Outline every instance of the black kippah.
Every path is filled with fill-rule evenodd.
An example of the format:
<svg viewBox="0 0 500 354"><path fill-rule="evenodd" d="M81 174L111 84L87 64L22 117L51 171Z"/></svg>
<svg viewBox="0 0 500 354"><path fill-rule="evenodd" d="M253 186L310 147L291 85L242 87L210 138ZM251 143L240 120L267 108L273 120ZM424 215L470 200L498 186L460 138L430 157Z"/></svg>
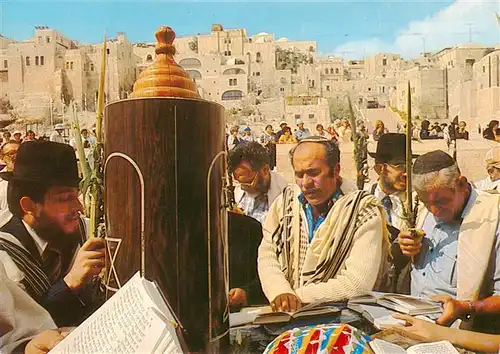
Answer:
<svg viewBox="0 0 500 354"><path fill-rule="evenodd" d="M455 160L451 156L445 152L441 150L437 150L422 155L417 158L414 164L413 169L413 174L421 175L442 170L451 166L455 164Z"/></svg>

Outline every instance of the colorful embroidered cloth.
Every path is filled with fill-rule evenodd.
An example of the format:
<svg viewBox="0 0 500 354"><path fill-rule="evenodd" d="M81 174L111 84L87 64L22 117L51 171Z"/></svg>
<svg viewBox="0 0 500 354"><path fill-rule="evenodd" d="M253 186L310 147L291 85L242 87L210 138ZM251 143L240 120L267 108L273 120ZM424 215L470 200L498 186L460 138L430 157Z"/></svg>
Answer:
<svg viewBox="0 0 500 354"><path fill-rule="evenodd" d="M263 354L362 354L374 354L368 343L371 338L355 328L345 324L327 324L321 325L298 328L284 332L268 345Z"/></svg>

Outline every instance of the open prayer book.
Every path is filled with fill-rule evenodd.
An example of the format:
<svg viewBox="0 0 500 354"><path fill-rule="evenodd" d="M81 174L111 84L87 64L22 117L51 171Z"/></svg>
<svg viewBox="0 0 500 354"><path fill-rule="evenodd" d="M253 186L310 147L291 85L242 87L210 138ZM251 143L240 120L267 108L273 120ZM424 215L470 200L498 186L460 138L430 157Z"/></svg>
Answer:
<svg viewBox="0 0 500 354"><path fill-rule="evenodd" d="M406 349L406 350L402 347L392 343L385 341L381 339L373 339L369 344L375 354L457 354L459 353L449 341L442 341L430 343L425 343L414 345Z"/></svg>
<svg viewBox="0 0 500 354"><path fill-rule="evenodd" d="M155 284L141 277L138 271L111 299L106 302L90 317L74 330L49 353L54 354L62 353L69 354L104 353L108 354L137 353L166 353L170 354L183 353L181 343L182 337L178 336L178 322Z"/></svg>
<svg viewBox="0 0 500 354"><path fill-rule="evenodd" d="M304 306L295 312L274 312L264 313L260 314L254 319L253 324L258 325L263 325L283 323L291 322L296 320L300 320L313 317L331 316L333 315L340 314L341 310L338 307L322 304L315 303Z"/></svg>
<svg viewBox="0 0 500 354"><path fill-rule="evenodd" d="M414 316L415 315L421 315L438 313L442 312L442 308L440 304L431 301L418 298L407 295L388 293L382 293L372 292L372 293L350 299L348 304L376 304L392 310Z"/></svg>

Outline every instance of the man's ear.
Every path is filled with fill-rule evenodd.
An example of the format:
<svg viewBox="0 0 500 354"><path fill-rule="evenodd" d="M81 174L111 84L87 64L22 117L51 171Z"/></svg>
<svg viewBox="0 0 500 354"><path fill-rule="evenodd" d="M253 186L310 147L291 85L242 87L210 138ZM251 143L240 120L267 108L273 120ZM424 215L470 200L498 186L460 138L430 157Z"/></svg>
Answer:
<svg viewBox="0 0 500 354"><path fill-rule="evenodd" d="M376 165L375 163L374 169L376 173L380 176L384 169L384 164L377 163Z"/></svg>
<svg viewBox="0 0 500 354"><path fill-rule="evenodd" d="M19 200L21 210L22 210L24 215L25 214L31 215L37 217L39 216L39 208L36 202L31 199L30 197L24 196Z"/></svg>
<svg viewBox="0 0 500 354"><path fill-rule="evenodd" d="M464 176L460 176L458 179L458 184L460 189L468 189L468 181L466 177Z"/></svg>

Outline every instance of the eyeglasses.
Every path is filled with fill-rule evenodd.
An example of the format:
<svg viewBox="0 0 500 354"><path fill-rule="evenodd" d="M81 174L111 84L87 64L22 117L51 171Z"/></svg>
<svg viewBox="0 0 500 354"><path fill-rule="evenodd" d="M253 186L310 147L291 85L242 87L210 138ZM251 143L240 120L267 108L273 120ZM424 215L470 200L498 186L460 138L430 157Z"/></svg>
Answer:
<svg viewBox="0 0 500 354"><path fill-rule="evenodd" d="M242 189L254 188L256 186L258 178L258 173L255 173L255 174L251 182L250 183L240 182L238 181Z"/></svg>

